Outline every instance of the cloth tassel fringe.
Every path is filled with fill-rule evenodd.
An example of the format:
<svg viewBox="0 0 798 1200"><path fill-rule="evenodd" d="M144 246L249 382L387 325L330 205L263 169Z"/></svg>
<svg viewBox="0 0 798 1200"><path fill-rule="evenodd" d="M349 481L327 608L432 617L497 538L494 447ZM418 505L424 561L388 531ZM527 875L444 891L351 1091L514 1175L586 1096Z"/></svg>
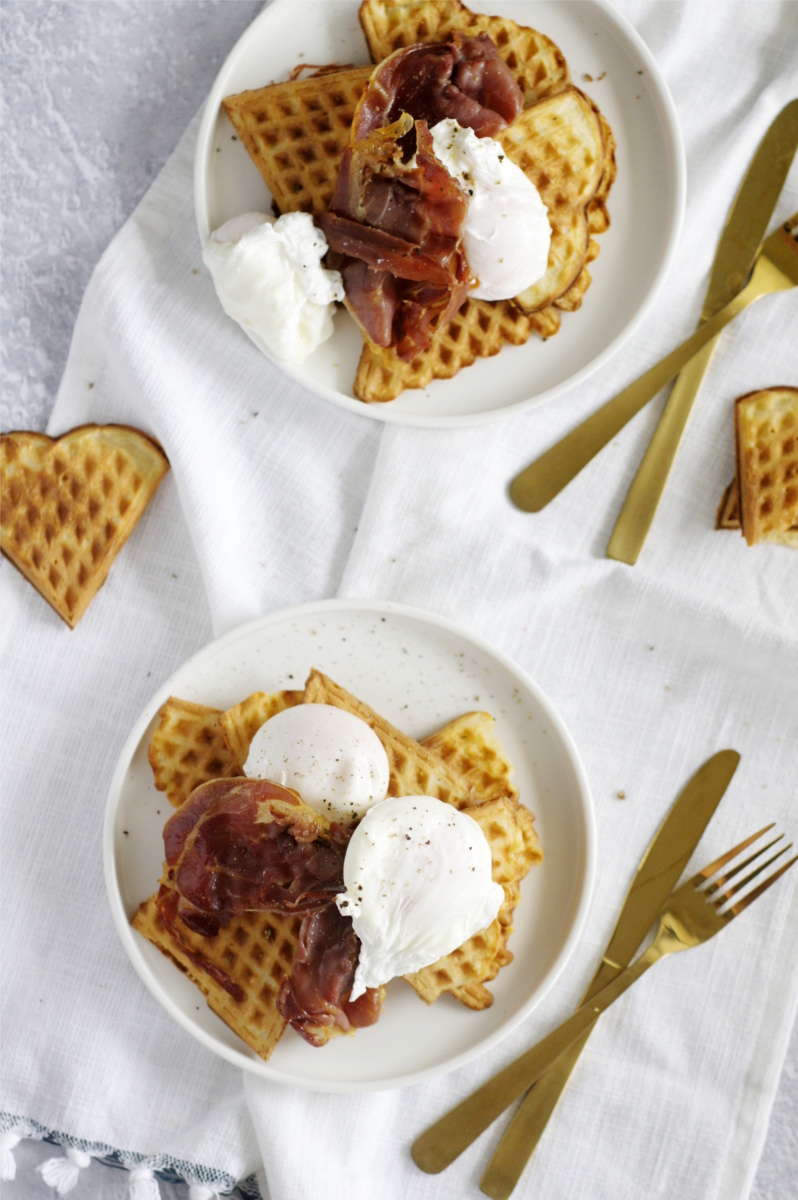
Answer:
<svg viewBox="0 0 798 1200"><path fill-rule="evenodd" d="M130 1177L129 1194L130 1200L160 1200L160 1193L157 1181L151 1168L141 1167L135 1167L130 1170Z"/></svg>
<svg viewBox="0 0 798 1200"><path fill-rule="evenodd" d="M65 1195L74 1189L79 1180L80 1172L91 1164L93 1156L85 1151L65 1146L63 1156L50 1158L36 1168L46 1184L55 1189L59 1196ZM16 1179L16 1164L13 1151L23 1138L30 1136L32 1131L27 1128L0 1131L0 1181L10 1181ZM130 1167L129 1174L129 1200L160 1200L160 1192L157 1180L151 1167ZM189 1200L221 1200L220 1193L210 1185L192 1182L189 1186Z"/></svg>
<svg viewBox="0 0 798 1200"><path fill-rule="evenodd" d="M12 1151L19 1143L24 1135L13 1130L0 1133L0 1181L12 1181L16 1175L16 1163Z"/></svg>
<svg viewBox="0 0 798 1200"><path fill-rule="evenodd" d="M66 1147L63 1157L49 1159L42 1163L36 1168L46 1183L55 1189L58 1195L64 1195L71 1191L77 1184L81 1170L87 1168L92 1160L92 1156L86 1152L70 1147Z"/></svg>

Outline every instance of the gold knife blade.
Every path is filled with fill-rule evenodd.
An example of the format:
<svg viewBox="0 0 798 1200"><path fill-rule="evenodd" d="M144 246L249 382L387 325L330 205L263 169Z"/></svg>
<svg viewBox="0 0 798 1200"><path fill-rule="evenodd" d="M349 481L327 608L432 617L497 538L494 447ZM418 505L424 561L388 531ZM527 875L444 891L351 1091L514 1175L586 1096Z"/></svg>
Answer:
<svg viewBox="0 0 798 1200"><path fill-rule="evenodd" d="M667 815L640 864L601 962L582 1003L612 980L629 962L671 892L732 778L741 757L735 750L723 750L712 756L687 783ZM417 1165L426 1172L437 1173L449 1165L526 1089L524 1085L508 1092L506 1084L514 1069L512 1063L421 1135L412 1146L412 1156ZM533 1097L543 1078L529 1094Z"/></svg>
<svg viewBox="0 0 798 1200"><path fill-rule="evenodd" d="M757 254L798 146L798 102L797 98L785 106L769 126L751 162L734 201L719 241L699 325L719 312L744 286L751 265ZM717 336L684 367L675 383L643 459L628 492L607 547L606 557L632 565L636 563L654 518L694 402L718 341Z"/></svg>
<svg viewBox="0 0 798 1200"><path fill-rule="evenodd" d="M772 124L751 164L723 231L712 272L710 287L716 306L711 313L706 306L701 319L707 318L724 307L744 285L783 182L783 175L774 196L771 185L757 164L773 151L773 179L777 179L786 155L785 176L791 160L790 139L798 114L798 99L790 102ZM517 507L528 512L540 512L640 410L651 397L646 395L642 403L627 388L618 397L604 405L517 475L510 484L510 497ZM750 211L752 221L759 220L748 231L741 225L743 209ZM771 149L764 147L772 136Z"/></svg>

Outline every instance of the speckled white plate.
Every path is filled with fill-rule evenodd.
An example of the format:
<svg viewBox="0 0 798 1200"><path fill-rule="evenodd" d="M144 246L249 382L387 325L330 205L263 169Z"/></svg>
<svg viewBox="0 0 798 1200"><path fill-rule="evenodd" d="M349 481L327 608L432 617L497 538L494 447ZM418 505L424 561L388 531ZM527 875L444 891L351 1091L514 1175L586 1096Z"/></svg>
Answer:
<svg viewBox="0 0 798 1200"><path fill-rule="evenodd" d="M601 254L590 269L593 281L580 311L563 315L561 331L545 343L534 335L524 347L505 347L497 357L478 361L451 380L434 382L425 389L407 391L390 403L365 405L354 397L352 388L362 345L360 331L345 310L337 313L335 335L300 366L277 364L310 390L369 418L412 425L455 426L475 423L547 401L576 386L614 355L646 315L662 284L676 248L684 211L686 174L684 152L674 104L655 61L634 28L604 0L474 0L469 7L482 12L503 13L548 35L564 53L575 84L588 90L610 122L617 139L618 175L610 196L611 229L599 239ZM369 56L357 16L358 0L274 0L239 40L221 70L210 93L198 137L195 166L195 209L201 241L230 217L246 211L270 211L271 196L220 105L225 96L285 79L297 62L368 64ZM219 306L219 320L229 320Z"/></svg>
<svg viewBox="0 0 798 1200"><path fill-rule="evenodd" d="M328 601L278 613L245 626L204 648L164 684L137 721L117 763L108 798L104 840L105 877L114 921L131 962L151 993L186 1030L224 1059L262 1076L318 1090L345 1092L407 1085L453 1068L490 1049L528 1015L552 985L574 949L587 914L594 876L595 830L589 788L577 751L552 705L523 671L491 646L444 618L395 604ZM163 860L162 827L173 810L154 786L146 752L161 706L170 695L224 709L255 691L301 687L311 668L318 667L411 736L423 737L463 712L483 708L494 715L499 738L516 767L515 777L522 799L533 811L546 860L525 879L510 946L516 958L490 986L495 998L491 1009L474 1013L448 997L427 1008L401 979L390 983L379 1023L316 1050L289 1029L267 1063L262 1061L208 1009L194 985L128 924L138 905L155 891Z"/></svg>

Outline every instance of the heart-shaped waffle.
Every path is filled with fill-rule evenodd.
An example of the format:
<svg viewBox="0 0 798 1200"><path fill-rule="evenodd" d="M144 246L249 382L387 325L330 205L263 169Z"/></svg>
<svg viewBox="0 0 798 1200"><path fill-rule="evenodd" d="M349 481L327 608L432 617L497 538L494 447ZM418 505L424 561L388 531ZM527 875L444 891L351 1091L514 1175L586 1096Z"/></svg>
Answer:
<svg viewBox="0 0 798 1200"><path fill-rule="evenodd" d="M125 426L86 425L76 429L55 440L43 434L29 431L4 434L0 440L0 469L2 480L1 549L73 629L107 577L115 558L133 530L170 466L161 449L143 433Z"/></svg>

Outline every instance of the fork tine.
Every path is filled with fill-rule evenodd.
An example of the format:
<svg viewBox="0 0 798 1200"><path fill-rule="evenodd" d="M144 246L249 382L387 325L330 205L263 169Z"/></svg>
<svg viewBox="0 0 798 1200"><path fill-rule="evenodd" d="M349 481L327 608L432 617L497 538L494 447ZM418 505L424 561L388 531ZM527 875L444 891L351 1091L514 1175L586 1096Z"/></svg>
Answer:
<svg viewBox="0 0 798 1200"><path fill-rule="evenodd" d="M719 908L728 900L737 895L756 877L792 848L792 842L784 847L777 853L767 860L741 880L737 881L734 885L718 896L712 903Z"/></svg>
<svg viewBox="0 0 798 1200"><path fill-rule="evenodd" d="M712 895L762 855L784 838L783 833L776 838L760 848L727 872L711 882L702 891L706 897ZM742 884L738 884L734 890L738 890ZM766 863L762 866L770 865Z"/></svg>
<svg viewBox="0 0 798 1200"><path fill-rule="evenodd" d="M703 880L709 879L739 853L750 845L758 838L775 826L774 821L756 833L752 835L738 845L698 872L690 881L697 887Z"/></svg>
<svg viewBox="0 0 798 1200"><path fill-rule="evenodd" d="M763 893L798 860L798 856L794 856L791 860L784 864L767 879L745 896L731 905L726 914L730 919L734 919L738 915Z"/></svg>

